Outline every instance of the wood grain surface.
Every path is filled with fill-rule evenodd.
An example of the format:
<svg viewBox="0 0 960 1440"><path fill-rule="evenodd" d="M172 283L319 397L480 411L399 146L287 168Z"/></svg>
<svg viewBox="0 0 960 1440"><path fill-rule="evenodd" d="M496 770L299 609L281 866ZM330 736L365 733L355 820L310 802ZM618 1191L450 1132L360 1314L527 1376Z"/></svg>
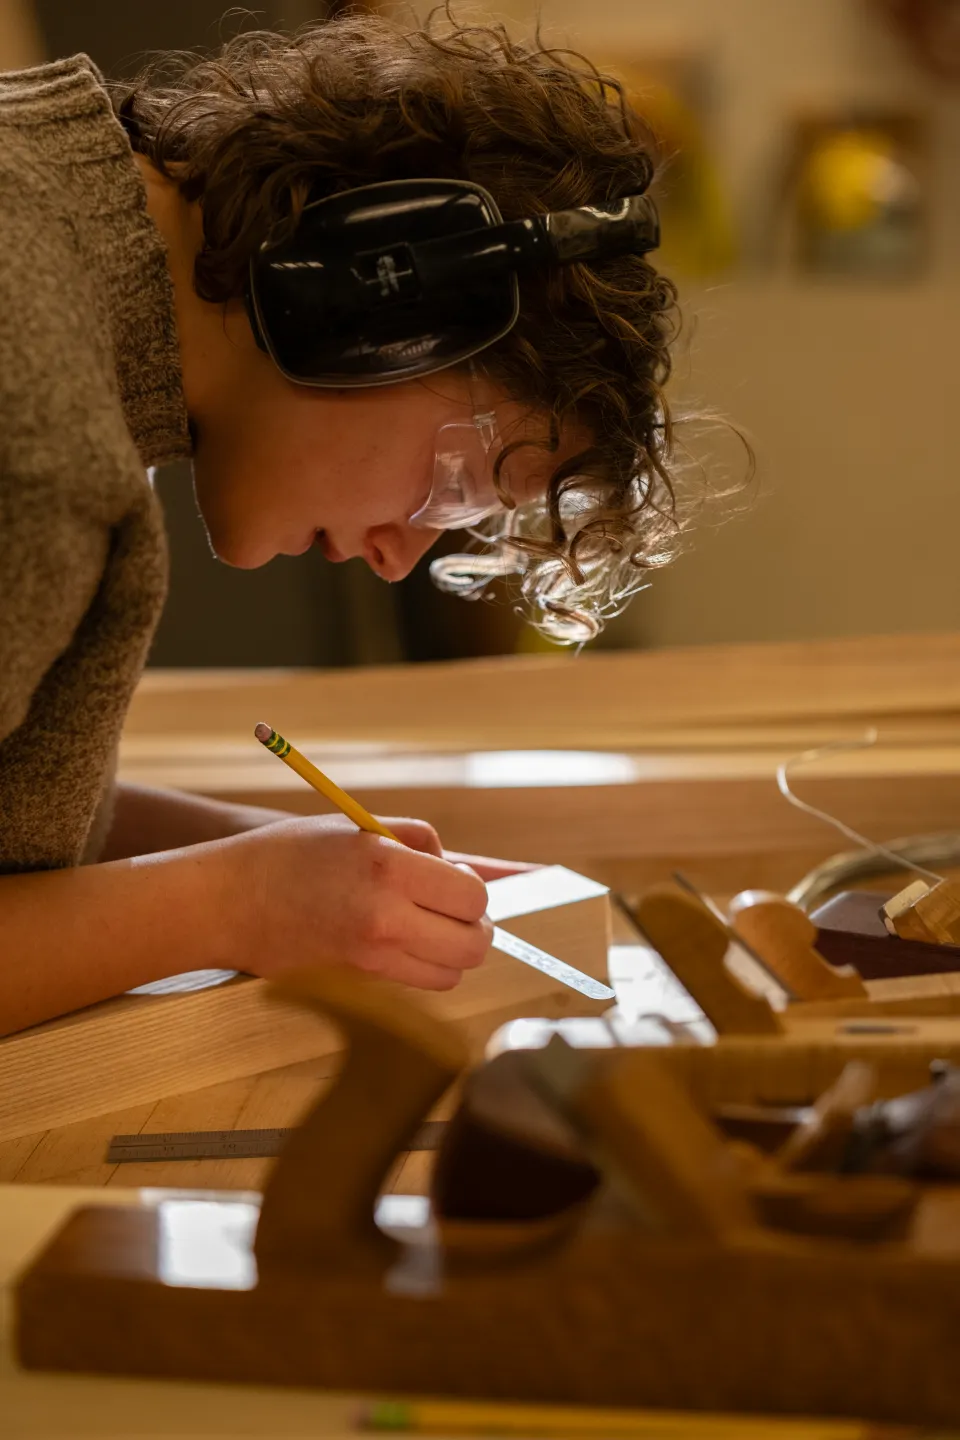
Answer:
<svg viewBox="0 0 960 1440"><path fill-rule="evenodd" d="M151 987L152 993L132 993L0 1040L0 1142L223 1082L236 1081L303 1060L321 1063L321 1073L332 1073L343 1040L322 1018L305 1009L271 1004L266 982L246 976L223 977L226 972L196 972L208 982L195 989L190 976ZM608 898L602 886L558 867L491 882L489 906L496 923L598 980L606 982L610 926ZM502 1017L546 1006L555 1014L598 1014L610 1004L588 999L493 946L483 965L466 974L456 990L424 997L424 1005L439 1017L466 1024L469 1041L479 1051Z"/></svg>
<svg viewBox="0 0 960 1440"><path fill-rule="evenodd" d="M0 1184L86 1185L123 1190L140 1186L198 1187L207 1190L261 1190L273 1167L273 1159L234 1159L105 1163L108 1142L116 1134L156 1134L168 1132L283 1127L294 1126L336 1073L339 1057L321 1057L232 1081L169 1095L165 1098L0 1142ZM614 942L607 961L610 979L627 1014L667 1007L679 1017L697 1016L697 1007L650 952L637 944L635 934L619 909L610 916ZM476 1056L482 1055L490 1035L531 1013L532 1005L526 1000L457 1024ZM425 1194L435 1158L431 1152L414 1152L398 1158L386 1188L397 1193ZM566 993L558 991L537 1006L538 1012L567 1024L572 1019ZM453 1091L432 1112L432 1118L447 1119L456 1100ZM601 1018L589 1020L609 1035Z"/></svg>
<svg viewBox="0 0 960 1440"><path fill-rule="evenodd" d="M193 734L247 740L256 721L263 718L301 740L407 744L417 749L581 747L588 742L603 748L642 745L645 732L780 723L857 721L865 715L931 720L960 714L960 635L949 633L756 644L705 646L647 652L500 658L421 665L318 671L148 671L135 697L127 728L127 736Z"/></svg>
<svg viewBox="0 0 960 1440"><path fill-rule="evenodd" d="M641 653L501 659L351 671L150 671L136 695L121 749L120 774L130 780L312 814L323 802L252 741L252 726L265 716L376 814L417 814L435 825L448 848L567 864L618 888L634 888L666 878L677 865L694 870L700 883L728 893L752 885L784 890L843 843L823 824L790 808L775 789L776 765L807 746L861 737L869 724L881 731L878 749L827 758L797 778L804 795L866 834L881 837L950 829L960 811L960 696L954 676L960 636L936 635L711 647Z"/></svg>

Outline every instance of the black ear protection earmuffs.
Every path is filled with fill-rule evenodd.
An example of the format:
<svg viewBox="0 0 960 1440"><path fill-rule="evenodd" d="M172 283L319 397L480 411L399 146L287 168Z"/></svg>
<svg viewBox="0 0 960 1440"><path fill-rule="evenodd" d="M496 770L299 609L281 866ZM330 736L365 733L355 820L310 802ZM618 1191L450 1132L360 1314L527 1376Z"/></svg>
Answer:
<svg viewBox="0 0 960 1440"><path fill-rule="evenodd" d="M388 181L323 198L306 205L294 235L277 245L264 244L251 260L246 304L256 339L290 380L306 385L341 388L380 385L428 375L468 359L506 335L519 315L518 274L623 254L644 254L660 244L656 206L647 195L630 196L607 208L585 207L504 223L492 196L476 184L442 179Z"/></svg>

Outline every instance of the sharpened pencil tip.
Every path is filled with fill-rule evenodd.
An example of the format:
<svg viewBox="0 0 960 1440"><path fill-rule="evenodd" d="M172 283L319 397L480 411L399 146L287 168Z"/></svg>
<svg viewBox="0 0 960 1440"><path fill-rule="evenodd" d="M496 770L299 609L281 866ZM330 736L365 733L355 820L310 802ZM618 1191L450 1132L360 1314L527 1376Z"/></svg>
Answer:
<svg viewBox="0 0 960 1440"><path fill-rule="evenodd" d="M258 741L265 744L269 741L273 733L272 728L264 722L260 722L255 726L254 734Z"/></svg>

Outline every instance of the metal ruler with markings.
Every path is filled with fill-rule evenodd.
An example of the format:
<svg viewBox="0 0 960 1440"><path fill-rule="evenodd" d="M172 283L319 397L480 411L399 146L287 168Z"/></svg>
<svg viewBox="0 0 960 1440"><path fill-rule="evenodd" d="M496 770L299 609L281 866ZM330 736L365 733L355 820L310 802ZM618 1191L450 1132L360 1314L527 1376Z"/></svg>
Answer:
<svg viewBox="0 0 960 1440"><path fill-rule="evenodd" d="M215 1159L272 1158L279 1155L293 1128L277 1128L176 1132L113 1136L105 1158L107 1164L138 1162ZM407 1147L408 1151L425 1151L438 1149L447 1125L442 1121L427 1121L420 1127Z"/></svg>

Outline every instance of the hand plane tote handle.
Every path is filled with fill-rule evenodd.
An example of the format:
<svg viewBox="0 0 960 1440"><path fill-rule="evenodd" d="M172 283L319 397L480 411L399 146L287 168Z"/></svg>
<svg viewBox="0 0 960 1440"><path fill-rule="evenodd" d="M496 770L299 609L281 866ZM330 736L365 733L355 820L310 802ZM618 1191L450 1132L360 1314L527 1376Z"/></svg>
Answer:
<svg viewBox="0 0 960 1440"><path fill-rule="evenodd" d="M270 988L277 1000L305 1005L332 1019L348 1042L343 1065L332 1086L289 1139L265 1190L254 1249L261 1269L323 1265L386 1269L398 1247L375 1226L374 1207L390 1167L431 1108L469 1062L468 1047L454 1027L427 1014L405 999L396 988L340 967L296 972Z"/></svg>

